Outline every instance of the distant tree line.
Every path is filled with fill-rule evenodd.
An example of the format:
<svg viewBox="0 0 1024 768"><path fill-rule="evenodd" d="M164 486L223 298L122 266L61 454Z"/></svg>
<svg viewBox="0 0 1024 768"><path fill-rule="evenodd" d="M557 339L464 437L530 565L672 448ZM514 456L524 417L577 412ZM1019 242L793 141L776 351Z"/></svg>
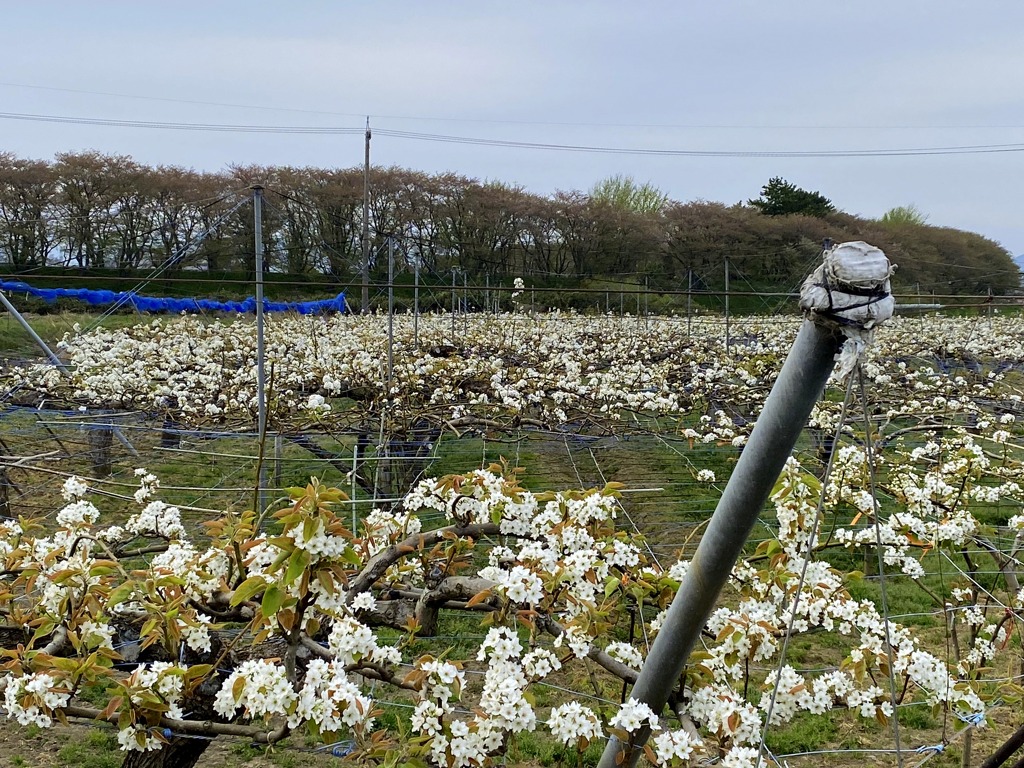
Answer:
<svg viewBox="0 0 1024 768"><path fill-rule="evenodd" d="M394 235L402 265L440 274L456 269L474 279L511 277L564 278L618 277L662 287L685 286L691 274L706 285L718 285L725 259L752 283L792 289L819 253L823 240L865 240L882 248L898 266L897 283L939 293L1005 292L1019 287L1020 273L1005 248L979 234L929 225L914 206L898 207L878 221L841 212L819 192L807 192L779 178L768 181L758 198L732 205L705 201L675 202L653 187L620 176L602 181L588 191L559 191L545 197L511 184L485 182L452 173L428 174L407 169L374 167L370 171L368 237L377 275L387 264L380 256L388 235ZM244 203L253 184L265 187L263 230L267 268L278 273L335 275L340 282L352 282L358 276L362 255L363 169L232 166L217 174L170 166L149 167L124 156L86 152L58 154L52 162L24 159L0 152L0 264L14 273L52 264L85 270L110 269L127 274L156 268L254 271L252 207Z"/></svg>

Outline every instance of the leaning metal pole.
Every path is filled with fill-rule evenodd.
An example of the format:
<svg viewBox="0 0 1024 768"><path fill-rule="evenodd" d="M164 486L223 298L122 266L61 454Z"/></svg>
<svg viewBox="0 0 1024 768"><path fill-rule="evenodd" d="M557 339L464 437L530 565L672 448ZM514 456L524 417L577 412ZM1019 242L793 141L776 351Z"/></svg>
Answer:
<svg viewBox="0 0 1024 768"><path fill-rule="evenodd" d="M54 366L65 375L72 373L68 368L37 333L23 316L0 290L0 303L21 326L43 352ZM135 457L139 453L116 425L111 425L112 432L118 439Z"/></svg>
<svg viewBox="0 0 1024 768"><path fill-rule="evenodd" d="M54 366L58 368L61 372L66 374L70 372L66 365L59 358L49 347L21 314L11 303L4 294L0 291L0 302L17 321L25 331L45 354Z"/></svg>
<svg viewBox="0 0 1024 768"><path fill-rule="evenodd" d="M826 242L822 264L803 282L800 303L807 315L697 549L638 677L630 698L646 704L660 715L679 681L690 654L781 471L838 361L839 377L849 376L874 333L874 328L892 315L894 304L889 280L893 267L881 250L859 240L832 247ZM626 743L610 738L598 768L634 767L651 731L647 723L632 733Z"/></svg>
<svg viewBox="0 0 1024 768"><path fill-rule="evenodd" d="M660 714L677 684L691 652L774 485L834 367L836 355L844 340L842 334L806 318L726 487L635 684L630 697L649 705L654 712ZM598 768L622 768L635 765L651 730L646 726L633 733L629 744L610 738Z"/></svg>

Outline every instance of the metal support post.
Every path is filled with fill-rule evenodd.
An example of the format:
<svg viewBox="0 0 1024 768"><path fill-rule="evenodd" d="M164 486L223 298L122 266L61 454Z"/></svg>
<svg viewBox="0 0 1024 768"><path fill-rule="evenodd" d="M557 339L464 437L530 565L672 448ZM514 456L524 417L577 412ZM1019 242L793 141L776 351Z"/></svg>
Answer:
<svg viewBox="0 0 1024 768"><path fill-rule="evenodd" d="M655 713L661 713L684 668L688 658L747 539L816 402L821 396L843 340L839 333L806 319L725 489L631 693L631 698L648 704ZM634 733L629 744L610 738L598 768L628 768L635 765L651 732L646 726Z"/></svg>
<svg viewBox="0 0 1024 768"><path fill-rule="evenodd" d="M19 324L36 344L44 353L53 365L62 373L66 375L70 374L70 370L50 348L31 326L21 313L13 306L4 293L0 290L0 303ZM134 456L139 457L139 453L116 425L111 424L111 430L124 447Z"/></svg>
<svg viewBox="0 0 1024 768"><path fill-rule="evenodd" d="M267 421L266 402L264 300L264 255L262 233L262 210L263 188L258 185L253 187L255 269L257 359L257 431L262 453L262 447L266 438ZM266 489L267 485L265 464L260 462L258 484L259 514L266 509Z"/></svg>
<svg viewBox="0 0 1024 768"><path fill-rule="evenodd" d="M419 256L417 253L414 269L414 316L413 320L414 340L414 347L419 350L418 331L418 324L420 311L419 308L419 273L420 267Z"/></svg>
<svg viewBox="0 0 1024 768"><path fill-rule="evenodd" d="M693 277L692 268L688 272L688 283L686 307L687 317L687 337L689 340L691 333L691 323L692 299Z"/></svg>
<svg viewBox="0 0 1024 768"><path fill-rule="evenodd" d="M456 290L456 268L452 267L452 274L451 297L451 323L452 345L456 344Z"/></svg>
<svg viewBox="0 0 1024 768"><path fill-rule="evenodd" d="M731 340L730 335L730 282L729 259L727 255L725 258L725 342L726 354L730 353Z"/></svg>

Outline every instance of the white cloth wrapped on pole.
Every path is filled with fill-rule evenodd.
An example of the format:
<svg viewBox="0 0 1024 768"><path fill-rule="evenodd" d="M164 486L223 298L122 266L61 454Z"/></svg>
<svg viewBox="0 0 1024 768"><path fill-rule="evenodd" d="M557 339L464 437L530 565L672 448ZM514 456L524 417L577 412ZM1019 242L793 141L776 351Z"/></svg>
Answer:
<svg viewBox="0 0 1024 768"><path fill-rule="evenodd" d="M880 249L862 241L853 241L839 244L823 253L823 263L803 282L800 294L800 306L813 321L837 326L847 338L837 358L837 375L844 380L853 370L873 338L875 328L893 315L895 303L891 292L890 277L895 268Z"/></svg>

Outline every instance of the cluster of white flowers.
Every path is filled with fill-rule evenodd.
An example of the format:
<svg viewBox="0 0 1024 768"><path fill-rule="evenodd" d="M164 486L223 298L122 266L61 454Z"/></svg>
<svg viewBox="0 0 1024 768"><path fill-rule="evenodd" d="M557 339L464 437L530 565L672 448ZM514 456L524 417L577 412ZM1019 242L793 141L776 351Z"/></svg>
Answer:
<svg viewBox="0 0 1024 768"><path fill-rule="evenodd" d="M465 674L459 666L447 661L431 659L424 659L417 662L417 667L427 674L426 682L421 691L422 697L436 702L445 713L451 710L453 700L458 701L465 683Z"/></svg>
<svg viewBox="0 0 1024 768"><path fill-rule="evenodd" d="M424 498L429 498L431 492L421 483L418 489L405 498L404 509L384 510L376 507L362 520L363 534L362 544L365 548L365 557L370 558L397 541L418 533L422 530L422 521L409 511L422 508Z"/></svg>
<svg viewBox="0 0 1024 768"><path fill-rule="evenodd" d="M141 505L155 496L159 488L160 483L158 477L144 468L136 468L134 474L139 480L140 485L139 489L135 491L134 496L136 502Z"/></svg>
<svg viewBox="0 0 1024 768"><path fill-rule="evenodd" d="M314 722L321 732L334 733L344 728L371 729L374 721L372 700L360 692L359 687L347 677L344 664L337 661L328 662L321 659L314 659L308 664L302 686L297 696L294 708L288 719L289 727L296 728L306 722Z"/></svg>
<svg viewBox="0 0 1024 768"><path fill-rule="evenodd" d="M300 522L284 532L285 536L292 539L297 547L306 551L314 558L337 558L342 556L349 547L349 542L345 537L331 534L326 530L323 519L318 519L312 530L308 530L304 522Z"/></svg>
<svg viewBox="0 0 1024 768"><path fill-rule="evenodd" d="M300 408L312 413L319 414L330 412L332 408L331 404L320 394L311 394L308 399Z"/></svg>
<svg viewBox="0 0 1024 768"><path fill-rule="evenodd" d="M179 509L160 500L152 500L138 513L131 516L125 524L124 528L131 533L140 536L154 536L172 539L186 536L184 527L182 523Z"/></svg>
<svg viewBox="0 0 1024 768"><path fill-rule="evenodd" d="M50 727L52 723L52 712L68 704L70 697L70 687L47 673L36 673L20 676L4 677L4 709L8 717L16 720L21 725L33 724L40 727Z"/></svg>
<svg viewBox="0 0 1024 768"><path fill-rule="evenodd" d="M540 680L561 669L561 663L557 656L549 650L542 648L538 648L526 654L523 658L523 668L529 678L533 680Z"/></svg>
<svg viewBox="0 0 1024 768"><path fill-rule="evenodd" d="M471 726L481 736L481 754L485 755L500 746L506 734L535 730L536 716L532 706L524 695L529 682L520 658L522 650L520 642L514 633L506 628L491 628L479 649L477 659L488 663L484 678L483 690L480 695L479 706L486 716L476 715Z"/></svg>
<svg viewBox="0 0 1024 768"><path fill-rule="evenodd" d="M607 645L605 649L608 655L634 669L639 670L643 663L643 658L639 649L628 643L614 642Z"/></svg>
<svg viewBox="0 0 1024 768"><path fill-rule="evenodd" d="M666 730L656 734L653 740L654 750L658 760L662 764L673 764L677 761L686 761L703 751L703 742L683 729L676 730Z"/></svg>
<svg viewBox="0 0 1024 768"><path fill-rule="evenodd" d="M620 728L631 733L636 731L646 724L652 731L660 731L659 718L646 703L630 698L621 705L619 709L609 722L609 726L613 728Z"/></svg>
<svg viewBox="0 0 1024 768"><path fill-rule="evenodd" d="M184 667L164 662L154 662L147 665L141 665L124 681L123 686L129 703L134 707L146 709L152 706L149 697L156 693L164 707L158 711L166 717L177 719L185 717L181 707L181 701L184 685ZM118 731L117 739L123 751L152 751L160 749L164 743L157 735L155 730L133 719Z"/></svg>
<svg viewBox="0 0 1024 768"><path fill-rule="evenodd" d="M70 530L90 526L96 522L100 514L99 510L90 502L85 500L77 500L68 504L58 511L56 521L60 527Z"/></svg>
<svg viewBox="0 0 1024 768"><path fill-rule="evenodd" d="M223 550L210 548L202 552L197 551L187 540L179 539L168 543L167 549L153 557L150 566L150 571L180 577L184 582L183 589L194 600L206 600L224 587L229 570L229 558Z"/></svg>
<svg viewBox="0 0 1024 768"><path fill-rule="evenodd" d="M79 626L79 633L82 644L87 648L92 649L100 648L113 650L113 642L115 631L113 627L108 624L87 620Z"/></svg>
<svg viewBox="0 0 1024 768"><path fill-rule="evenodd" d="M287 714L297 701L297 694L288 680L284 666L264 659L255 659L242 662L225 680L215 699L214 710L224 718L233 718L240 707L246 715L254 719Z"/></svg>
<svg viewBox="0 0 1024 768"><path fill-rule="evenodd" d="M538 604L542 601L544 594L543 583L538 575L526 567L517 565L508 570L492 567L482 569L480 576L495 582L495 591L503 595L512 602L522 604Z"/></svg>
<svg viewBox="0 0 1024 768"><path fill-rule="evenodd" d="M351 616L343 615L334 620L328 640L328 648L339 662L348 664L363 660L379 663L398 663L401 659L400 652L394 646L379 645L372 629Z"/></svg>
<svg viewBox="0 0 1024 768"><path fill-rule="evenodd" d="M212 647L212 639L210 633L210 626L212 621L208 615L197 613L186 618L180 618L176 619L179 630L186 645L196 652L209 652Z"/></svg>
<svg viewBox="0 0 1024 768"><path fill-rule="evenodd" d="M86 482L77 476L72 475L65 480L62 487L62 497L67 501L71 501L79 499L85 496L88 491L88 486Z"/></svg>
<svg viewBox="0 0 1024 768"><path fill-rule="evenodd" d="M575 746L581 741L590 742L603 737L603 731L600 718L595 712L576 701L571 701L551 709L546 725L554 737L558 739L566 745Z"/></svg>

